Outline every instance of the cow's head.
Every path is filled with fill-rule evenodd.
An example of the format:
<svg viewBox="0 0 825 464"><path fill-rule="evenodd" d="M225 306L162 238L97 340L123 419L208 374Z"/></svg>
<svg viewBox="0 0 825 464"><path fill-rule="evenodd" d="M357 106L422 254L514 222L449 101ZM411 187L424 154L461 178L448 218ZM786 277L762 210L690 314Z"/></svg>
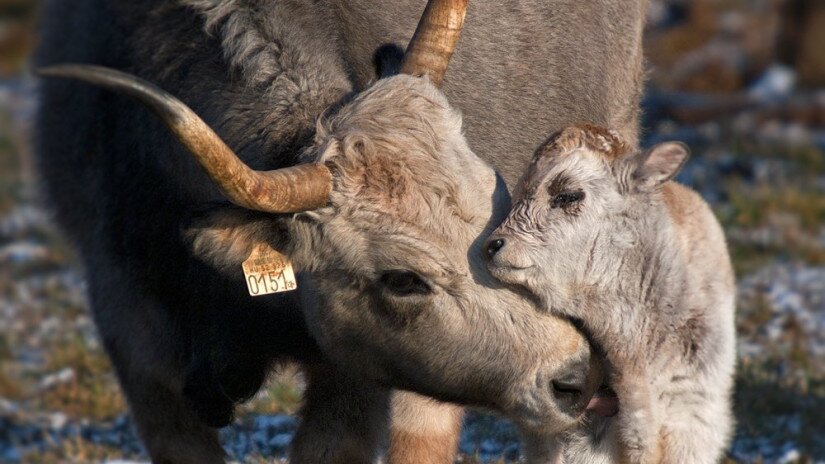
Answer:
<svg viewBox="0 0 825 464"><path fill-rule="evenodd" d="M463 138L461 117L432 82L440 82L458 33L466 2L430 2L402 69L408 73L379 81L320 122L313 145L304 150L304 164L276 171L254 172L239 159L202 120L174 97L134 77L102 68L76 67L53 68L49 74L82 79L134 95L154 110L203 165L215 183L238 208L217 211L187 232L198 257L234 274L256 246L265 242L287 255L304 275L300 285L309 327L328 356L346 370L389 386L418 391L444 400L488 406L502 411L523 425L550 431L567 427L578 420L590 396L601 382L601 372L589 346L570 323L536 310L530 298L496 283L487 270L482 256L484 239L507 212L510 197L494 170L474 155Z"/></svg>

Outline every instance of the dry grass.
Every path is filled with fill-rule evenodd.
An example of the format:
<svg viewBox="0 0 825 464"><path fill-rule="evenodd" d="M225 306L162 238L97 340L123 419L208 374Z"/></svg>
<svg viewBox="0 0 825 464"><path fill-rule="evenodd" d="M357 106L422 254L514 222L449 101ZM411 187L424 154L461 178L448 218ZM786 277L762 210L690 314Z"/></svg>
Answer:
<svg viewBox="0 0 825 464"><path fill-rule="evenodd" d="M304 388L304 379L297 366L283 366L271 375L264 386L252 400L240 407L238 415L251 414L296 414L300 408L302 395Z"/></svg>
<svg viewBox="0 0 825 464"><path fill-rule="evenodd" d="M0 76L7 76L19 73L25 64L35 42L34 26L40 2L31 0L0 0Z"/></svg>
<svg viewBox="0 0 825 464"><path fill-rule="evenodd" d="M732 210L730 219L733 224L743 227L756 227L768 225L779 220L786 221L790 229L801 228L802 232L817 232L825 222L825 196L821 192L803 191L789 186L779 189L765 184L752 188L746 187L742 185L729 189L728 193Z"/></svg>
<svg viewBox="0 0 825 464"><path fill-rule="evenodd" d="M59 384L48 390L39 398L44 409L63 412L71 417L80 418L89 418L99 420L111 419L125 412L125 402L112 373L110 363L100 348L90 348L81 337L75 337L48 351L48 371L55 372L68 367L74 371L74 376L70 381Z"/></svg>
<svg viewBox="0 0 825 464"><path fill-rule="evenodd" d="M10 138L10 129L11 121L7 114L0 110L0 214L6 213L19 203L22 184L20 177L20 161L17 152Z"/></svg>
<svg viewBox="0 0 825 464"><path fill-rule="evenodd" d="M22 391L19 384L10 376L6 372L6 367L4 363L0 363L0 397L13 400L21 397Z"/></svg>
<svg viewBox="0 0 825 464"><path fill-rule="evenodd" d="M98 445L78 437L73 438L61 440L60 444L44 452L37 451L28 453L24 455L22 461L28 464L53 464L76 463L90 463L101 462L112 459L124 458L124 454L114 447Z"/></svg>
<svg viewBox="0 0 825 464"><path fill-rule="evenodd" d="M778 259L790 260L815 265L825 265L825 250L819 237L825 226L825 194L821 182L825 175L825 153L815 147L807 145L793 146L780 146L768 143L762 143L752 138L734 137L726 151L732 153L740 165L751 165L756 158L762 165L762 171L770 173L767 178L756 180L743 173L729 175L724 179L722 188L727 202L716 207L717 215L728 233L731 254L738 275L744 275ZM768 240L755 240L757 230L761 231ZM740 234L749 235L755 239L742 240Z"/></svg>

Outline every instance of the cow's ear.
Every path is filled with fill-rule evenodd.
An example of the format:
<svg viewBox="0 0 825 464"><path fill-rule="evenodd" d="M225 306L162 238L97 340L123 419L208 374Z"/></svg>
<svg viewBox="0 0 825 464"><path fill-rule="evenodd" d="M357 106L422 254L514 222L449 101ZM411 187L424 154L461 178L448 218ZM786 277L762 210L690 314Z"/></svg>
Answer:
<svg viewBox="0 0 825 464"><path fill-rule="evenodd" d="M259 245L266 243L276 249L284 247L287 235L282 219L277 216L251 211L228 205L220 205L199 211L183 229L184 240L188 243L194 256L221 271L230 272L237 272L241 265Z"/></svg>
<svg viewBox="0 0 825 464"><path fill-rule="evenodd" d="M634 173L634 177L640 189L647 190L657 187L677 175L689 157L689 149L685 144L678 142L664 142L653 147L639 155L638 166Z"/></svg>

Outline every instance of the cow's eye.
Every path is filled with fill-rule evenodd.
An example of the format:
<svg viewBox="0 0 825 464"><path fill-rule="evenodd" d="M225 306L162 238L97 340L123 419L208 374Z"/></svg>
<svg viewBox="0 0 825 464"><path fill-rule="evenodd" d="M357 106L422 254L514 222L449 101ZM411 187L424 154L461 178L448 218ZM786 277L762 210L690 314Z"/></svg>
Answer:
<svg viewBox="0 0 825 464"><path fill-rule="evenodd" d="M415 273L410 271L395 270L385 272L380 279L381 283L390 291L395 294L402 296L427 294L431 292L431 287Z"/></svg>
<svg viewBox="0 0 825 464"><path fill-rule="evenodd" d="M552 208L565 208L582 201L585 197L585 193L580 190L576 191L564 191L554 196L552 200Z"/></svg>

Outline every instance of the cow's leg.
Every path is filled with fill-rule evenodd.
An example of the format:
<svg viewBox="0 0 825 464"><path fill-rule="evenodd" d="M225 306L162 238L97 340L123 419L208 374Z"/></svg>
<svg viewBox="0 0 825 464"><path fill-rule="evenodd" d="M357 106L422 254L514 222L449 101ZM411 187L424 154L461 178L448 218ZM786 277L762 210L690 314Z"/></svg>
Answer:
<svg viewBox="0 0 825 464"><path fill-rule="evenodd" d="M96 324L125 394L138 430L154 463L201 464L224 463L224 453L218 441L216 432L204 424L185 404L182 395L182 367L186 345L181 342L182 337L175 329L176 325L165 309L133 289L139 288L114 266L96 267L88 265L91 303ZM95 269L106 269L105 273L96 274Z"/></svg>
<svg viewBox="0 0 825 464"><path fill-rule="evenodd" d="M302 421L294 439L290 455L290 464L370 464L374 462L381 447L385 442L389 408L389 391L376 385L363 383L341 374L329 366L314 365L306 369L307 388L304 394L304 406L301 413Z"/></svg>
<svg viewBox="0 0 825 464"><path fill-rule="evenodd" d="M156 378L151 378L152 374L133 372L138 376L149 375L140 380L133 378L124 383L124 390L128 398L134 421L151 457L152 462L158 464L180 464L187 463L224 464L224 452L219 443L216 430L205 425L184 402L179 388L165 385Z"/></svg>
<svg viewBox="0 0 825 464"><path fill-rule="evenodd" d="M388 453L388 464L450 464L454 462L459 440L463 413L462 408L452 404L440 402L414 393L397 391L392 396L390 445Z"/></svg>

